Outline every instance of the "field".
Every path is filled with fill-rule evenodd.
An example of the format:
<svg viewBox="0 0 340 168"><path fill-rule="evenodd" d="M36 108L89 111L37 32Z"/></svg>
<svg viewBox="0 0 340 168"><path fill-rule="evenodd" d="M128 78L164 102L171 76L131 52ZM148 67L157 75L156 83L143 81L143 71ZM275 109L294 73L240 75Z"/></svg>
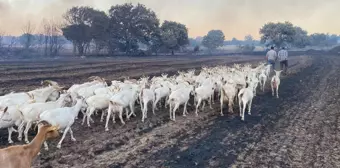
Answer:
<svg viewBox="0 0 340 168"><path fill-rule="evenodd" d="M115 124L110 123L110 132L104 132L104 124L99 121L100 116L94 116L95 123L89 128L80 124L80 120L76 121L73 129L77 142L72 142L68 134L60 151L56 149L57 140L49 142L51 151L47 152L42 149L42 154L34 161L34 167L74 168L93 167L200 167L335 167L339 166L340 150L339 101L339 82L340 58L334 57L320 57L298 56L291 58L289 68L290 74L282 77L279 99L273 98L268 84L264 93L259 91L253 102L252 115L247 115L243 123L237 113L219 116L219 102L214 103L214 111L208 108L197 117L193 116L193 107L188 108L189 116L183 118L179 113L176 122L169 121L168 109L160 109L154 117L151 113L145 123L141 123L141 117L137 110L137 117L132 119L123 127L119 122ZM4 95L12 90L19 91L30 90L40 86L40 81L46 79L54 80L67 87L74 83L79 83L87 81L87 77L94 75L102 76L108 80L119 79L123 76L138 77L142 75L157 75L164 72L172 74L179 70L184 70L190 68L199 68L204 65L209 66L262 61L264 57L246 56L230 56L224 57L140 58L131 60L123 59L105 58L98 60L53 60L22 62L17 61L7 62L1 62L0 86ZM2 147L7 146L7 133L3 130L0 141ZM18 136L13 133L13 141Z"/></svg>

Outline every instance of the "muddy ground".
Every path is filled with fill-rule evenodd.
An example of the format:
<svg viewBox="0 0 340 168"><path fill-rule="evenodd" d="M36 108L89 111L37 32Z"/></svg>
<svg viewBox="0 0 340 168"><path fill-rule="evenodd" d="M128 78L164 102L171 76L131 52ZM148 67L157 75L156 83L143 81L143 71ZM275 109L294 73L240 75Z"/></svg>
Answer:
<svg viewBox="0 0 340 168"><path fill-rule="evenodd" d="M193 116L193 108L189 107L189 116L183 117L178 113L176 122L169 121L168 109L162 109L156 112L156 117L149 113L147 121L142 124L140 114L132 119L124 126L118 122L114 125L111 121L109 133L104 131L104 123L99 122L100 115L94 118L96 123L90 128L81 125L78 119L72 129L78 142L71 142L69 135L65 138L61 151L56 149L57 140L49 142L51 151L47 152L42 149L42 154L34 161L34 167L79 168L87 167L91 168L100 167L202 167L337 167L340 161L339 138L339 105L338 101L339 93L338 85L340 78L340 58L332 57L316 57L301 56L292 58L290 62L290 75L282 77L279 99L273 98L268 87L264 93L260 91L253 101L252 114L244 116L246 121L242 122L237 114L228 114L223 117L219 116L219 102L214 103L214 111L207 108L199 113L199 117ZM1 86L5 92L9 90L25 90L38 86L40 80L51 77L66 86L72 83L86 81L86 77L102 72L107 79L115 79L123 75L136 76L143 74L155 74L167 71L171 72L177 69L193 68L208 65L229 64L233 62L242 62L246 61L255 62L264 58L262 57L248 57L220 57L202 58L194 60L186 59L159 61L161 60L140 60L133 62L101 62L91 63L85 62L59 64L54 62L55 69L46 68L43 64L33 63L18 63L12 66L5 66L8 71L1 71L1 73L12 73L12 77L1 75L1 79L5 81ZM1 136L1 146L6 146L7 135ZM118 71L120 66L131 67L124 70ZM22 87L23 83L29 87ZM14 141L18 135L14 134ZM47 71L38 73L34 71ZM33 64L38 68L32 68Z"/></svg>

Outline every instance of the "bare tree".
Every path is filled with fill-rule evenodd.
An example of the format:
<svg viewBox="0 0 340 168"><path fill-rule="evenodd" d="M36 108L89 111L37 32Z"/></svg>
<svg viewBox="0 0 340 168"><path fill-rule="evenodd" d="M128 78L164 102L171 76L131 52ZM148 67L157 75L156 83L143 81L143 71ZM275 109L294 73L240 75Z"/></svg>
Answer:
<svg viewBox="0 0 340 168"><path fill-rule="evenodd" d="M5 33L4 32L0 30L0 51L3 47L3 41Z"/></svg>
<svg viewBox="0 0 340 168"><path fill-rule="evenodd" d="M23 45L25 49L29 49L33 44L34 37L33 35L34 29L34 25L29 21L28 20L27 24L25 24L22 28L23 35L22 36L22 45Z"/></svg>
<svg viewBox="0 0 340 168"><path fill-rule="evenodd" d="M43 42L44 48L44 52L45 56L54 56L58 55L63 46L65 42L64 42L62 37L62 33L61 29L62 25L61 23L54 20L53 19L49 20L44 19L43 21L44 37Z"/></svg>
<svg viewBox="0 0 340 168"><path fill-rule="evenodd" d="M9 44L8 43L8 48L9 52L14 46L15 48L15 46L17 42L17 41L16 37L12 36L14 37L11 37L11 40Z"/></svg>

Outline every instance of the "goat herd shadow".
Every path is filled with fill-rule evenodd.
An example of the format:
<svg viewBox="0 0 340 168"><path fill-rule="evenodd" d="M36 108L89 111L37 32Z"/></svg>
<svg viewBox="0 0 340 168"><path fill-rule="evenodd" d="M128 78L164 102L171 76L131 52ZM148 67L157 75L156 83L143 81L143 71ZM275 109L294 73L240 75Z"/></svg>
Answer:
<svg viewBox="0 0 340 168"><path fill-rule="evenodd" d="M290 102L297 101L303 101L306 96L298 96L300 88L304 85L299 81L303 78L305 83L309 80L304 78L307 76L311 76L317 67L313 63L312 66L306 68L296 74L282 77L279 93L280 98L273 97L271 91L269 81L269 79L266 84L266 88L265 92L258 90L257 95L253 100L251 115L245 114L245 121L241 121L237 103L235 103L233 114L227 113L228 109L224 106L224 117L220 116L215 119L211 125L204 125L204 127L196 128L194 131L196 135L204 132L203 137L196 138L186 134L182 135L179 135L176 145L159 150L148 159L153 160L163 160L162 167L174 167L178 168L193 167L212 167L211 162L215 162L217 167L228 167L237 160L238 155L249 145L258 143L264 135L272 131L275 124L284 114L283 107L289 106ZM183 146L182 141L190 139L185 150L180 150ZM215 103L214 111L215 111L219 111L219 102L217 106ZM120 167L123 165L112 165L109 167ZM260 131L254 133L255 128ZM220 114L215 112L215 116ZM227 141L227 143L222 143L222 141Z"/></svg>

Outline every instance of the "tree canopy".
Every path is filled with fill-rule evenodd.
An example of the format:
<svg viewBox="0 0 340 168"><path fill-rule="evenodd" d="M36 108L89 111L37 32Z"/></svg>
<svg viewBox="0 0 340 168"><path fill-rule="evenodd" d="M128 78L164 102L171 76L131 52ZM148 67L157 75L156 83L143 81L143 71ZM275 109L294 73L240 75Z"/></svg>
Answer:
<svg viewBox="0 0 340 168"><path fill-rule="evenodd" d="M265 44L267 46L274 45L277 47L279 47L293 43L295 35L296 34L295 29L292 23L288 22L281 23L281 22L276 23L270 22L266 24L260 29L261 41L261 43Z"/></svg>
<svg viewBox="0 0 340 168"><path fill-rule="evenodd" d="M188 30L185 25L182 24L177 22L171 21L164 21L161 27L160 26L161 32L161 37L164 47L172 51L172 54L174 54L174 50L178 50L181 47L186 45L189 44L188 34Z"/></svg>
<svg viewBox="0 0 340 168"><path fill-rule="evenodd" d="M210 30L206 36L205 35L202 42L203 46L207 47L210 50L216 49L217 48L224 45L223 44L223 43L225 39L224 33L220 30L211 30L211 32Z"/></svg>
<svg viewBox="0 0 340 168"><path fill-rule="evenodd" d="M119 50L124 52L129 53L136 51L139 43L150 45L150 42L153 36L156 32L159 27L159 20L156 15L152 10L147 8L143 4L138 4L134 6L130 3L125 3L127 4L112 6L109 11L110 23L110 39L114 45L110 45L110 50L113 50L117 45Z"/></svg>

